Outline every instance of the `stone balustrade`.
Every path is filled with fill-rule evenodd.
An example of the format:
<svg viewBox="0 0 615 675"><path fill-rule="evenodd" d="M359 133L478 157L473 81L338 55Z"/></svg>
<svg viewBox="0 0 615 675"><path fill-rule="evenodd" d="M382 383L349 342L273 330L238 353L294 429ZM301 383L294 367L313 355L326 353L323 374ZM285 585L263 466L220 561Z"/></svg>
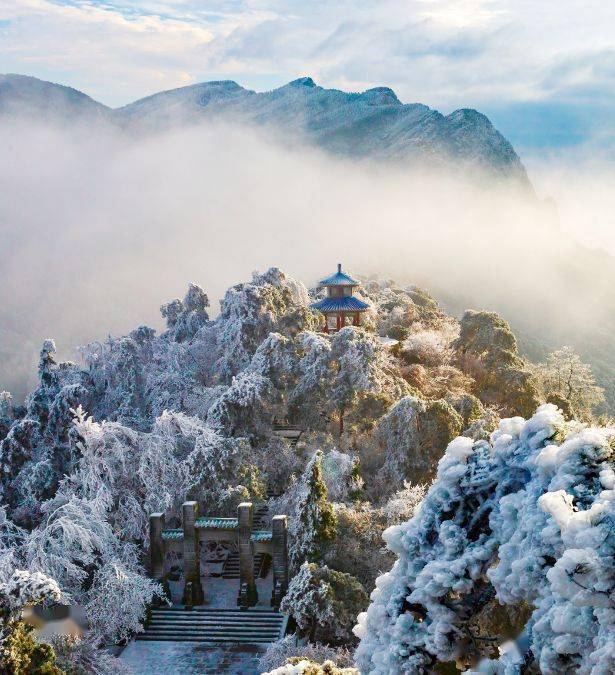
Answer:
<svg viewBox="0 0 615 675"><path fill-rule="evenodd" d="M239 505L237 518L199 517L197 501L186 501L182 507L182 529L165 529L165 518L163 513L150 514L150 574L155 580L164 581L164 565L166 554L171 551L181 552L183 558L184 576L183 604L190 606L202 604L204 595L200 573L200 543L206 541L229 541L237 543L240 573L238 604L245 609L259 602L254 571L254 557L256 553L267 553L272 559L273 577L272 606L278 607L288 587L288 533L287 518L284 514L274 516L271 530L253 530L253 503L246 502Z"/></svg>

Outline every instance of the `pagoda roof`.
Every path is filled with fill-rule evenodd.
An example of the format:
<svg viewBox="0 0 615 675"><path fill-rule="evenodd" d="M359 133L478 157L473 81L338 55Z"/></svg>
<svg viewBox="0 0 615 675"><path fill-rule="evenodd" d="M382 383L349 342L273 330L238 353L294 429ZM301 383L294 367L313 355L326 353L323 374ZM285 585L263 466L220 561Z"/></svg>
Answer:
<svg viewBox="0 0 615 675"><path fill-rule="evenodd" d="M330 297L325 298L310 305L311 308L324 312L334 312L347 311L349 312L364 311L369 308L368 304L353 296L345 296L336 298Z"/></svg>
<svg viewBox="0 0 615 675"><path fill-rule="evenodd" d="M359 286L360 282L354 279L342 271L341 264L338 264L338 268L337 272L324 279L319 282L319 286L323 287L330 286Z"/></svg>

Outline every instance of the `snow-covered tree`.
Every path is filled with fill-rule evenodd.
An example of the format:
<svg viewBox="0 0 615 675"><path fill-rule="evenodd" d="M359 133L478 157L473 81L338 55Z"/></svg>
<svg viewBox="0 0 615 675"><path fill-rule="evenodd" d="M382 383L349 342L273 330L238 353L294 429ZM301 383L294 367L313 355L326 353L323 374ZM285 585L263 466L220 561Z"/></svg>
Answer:
<svg viewBox="0 0 615 675"><path fill-rule="evenodd" d="M191 283L183 301L176 299L161 306L160 310L162 315L166 319L168 330L172 331L175 341L183 342L192 338L209 320L207 309L209 302L208 296L200 286Z"/></svg>
<svg viewBox="0 0 615 675"><path fill-rule="evenodd" d="M409 396L403 398L384 416L378 422L374 434L377 455L383 459L376 488L388 494L402 487L405 480L415 484L427 481L434 475L437 463L444 449L452 439L461 432L463 424L462 417L444 400L429 401Z"/></svg>
<svg viewBox="0 0 615 675"><path fill-rule="evenodd" d="M222 382L227 382L240 371L247 367L255 351L269 333L277 331L288 331L295 333L312 327L314 322L308 309L309 300L305 287L292 279L276 268L272 268L263 274L255 274L251 282L237 285L228 290L221 302L221 312L216 322L217 334L217 359L213 369Z"/></svg>
<svg viewBox="0 0 615 675"><path fill-rule="evenodd" d="M334 538L336 530L336 519L332 506L327 500L327 489L323 479L322 470L322 451L317 451L310 461L306 469L300 485L300 499L292 532L292 544L290 550L290 558L291 568L297 569L305 560L316 561L321 559L324 551L324 546Z"/></svg>
<svg viewBox="0 0 615 675"><path fill-rule="evenodd" d="M614 587L613 562L615 550L615 474L612 466L614 430L569 425L554 405L542 405L531 419L503 419L489 442L460 437L451 442L439 464L437 478L415 516L407 523L388 529L383 537L398 559L392 570L378 579L369 610L360 616L355 632L361 639L356 658L362 673L412 673L428 671L439 661L455 660L467 666L475 663L494 637L478 632L472 620L490 603L527 604L532 610L517 648L521 655L517 670L534 661L541 672L607 673L615 668L615 612L612 605ZM504 669L510 661L506 654L486 672L520 672Z"/></svg>
<svg viewBox="0 0 615 675"><path fill-rule="evenodd" d="M346 643L352 639L352 628L357 614L367 606L368 596L360 582L351 575L312 563L304 562L292 580L281 605L281 611L286 612L293 617L300 632L309 636L312 641L317 640L331 644Z"/></svg>
<svg viewBox="0 0 615 675"><path fill-rule="evenodd" d="M538 364L535 368L535 374L541 394L545 400L556 404L566 413L569 418L586 419L590 418L595 407L604 401L604 390L596 384L590 365L582 362L580 356L570 347L566 346L549 354L545 363Z"/></svg>
<svg viewBox="0 0 615 675"><path fill-rule="evenodd" d="M43 643L39 644L34 640L31 627L26 625L21 619L22 610L27 606L55 603L63 597L58 585L54 580L41 573L31 573L25 570L15 570L9 579L0 585L0 671L7 674L24 675L28 673L44 673L50 675L61 675L61 671L55 667L55 656L51 647Z"/></svg>
<svg viewBox="0 0 615 675"><path fill-rule="evenodd" d="M499 407L508 415L531 415L539 402L538 394L535 381L528 366L518 354L516 339L507 322L495 313L482 311L467 310L461 319L461 329L459 337L453 344L456 354L456 359L462 369L474 378L476 393L485 405Z"/></svg>
<svg viewBox="0 0 615 675"><path fill-rule="evenodd" d="M331 342L331 355L335 362L335 375L329 392L331 402L339 421L339 430L340 436L344 431L344 419L350 408L362 396L387 394L389 390L398 394L403 393L403 381L397 382L390 372L388 356L382 346L374 336L359 328L346 327L333 335Z"/></svg>

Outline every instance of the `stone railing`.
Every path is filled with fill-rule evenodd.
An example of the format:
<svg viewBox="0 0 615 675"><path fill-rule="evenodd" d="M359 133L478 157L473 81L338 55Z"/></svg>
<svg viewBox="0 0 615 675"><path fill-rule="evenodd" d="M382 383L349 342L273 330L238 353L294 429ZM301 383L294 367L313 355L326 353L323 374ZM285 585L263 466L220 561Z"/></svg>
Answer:
<svg viewBox="0 0 615 675"><path fill-rule="evenodd" d="M278 514L272 518L272 530L253 530L253 503L246 502L238 505L237 518L198 517L198 502L188 501L182 505L182 529L165 529L165 518L163 513L150 514L150 575L163 583L166 554L170 551L181 552L183 557L184 577L183 604L190 606L203 604L204 595L200 571L200 543L206 541L230 541L236 543L239 554L240 578L239 582L238 605L247 608L258 603L258 595L254 571L254 553L266 553L272 558L273 577L272 606L278 607L288 587L287 516Z"/></svg>

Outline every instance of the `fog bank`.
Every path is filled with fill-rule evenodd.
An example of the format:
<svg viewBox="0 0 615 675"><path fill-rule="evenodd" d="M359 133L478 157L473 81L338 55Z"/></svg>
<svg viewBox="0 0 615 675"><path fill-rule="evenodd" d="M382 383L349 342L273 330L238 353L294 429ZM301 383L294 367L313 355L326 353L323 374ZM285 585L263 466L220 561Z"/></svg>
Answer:
<svg viewBox="0 0 615 675"><path fill-rule="evenodd" d="M159 304L184 293L189 281L201 284L209 294L214 315L225 288L248 278L253 270L276 265L310 285L340 262L357 274L371 274L422 285L457 306L481 306L501 310L512 322L556 341L598 325L613 315L613 261L580 248L558 225L552 205L530 201L498 184L468 185L444 172L430 173L338 160L306 148L287 150L248 130L216 126L173 132L135 142L115 132L36 127L2 123L0 130L0 389L9 388L19 399L35 379L35 358L43 338L55 338L62 357L75 358L75 347L92 339L125 332L143 323L160 328ZM586 220L605 218L603 206L590 196L582 211ZM550 174L551 185L557 184L557 174Z"/></svg>

